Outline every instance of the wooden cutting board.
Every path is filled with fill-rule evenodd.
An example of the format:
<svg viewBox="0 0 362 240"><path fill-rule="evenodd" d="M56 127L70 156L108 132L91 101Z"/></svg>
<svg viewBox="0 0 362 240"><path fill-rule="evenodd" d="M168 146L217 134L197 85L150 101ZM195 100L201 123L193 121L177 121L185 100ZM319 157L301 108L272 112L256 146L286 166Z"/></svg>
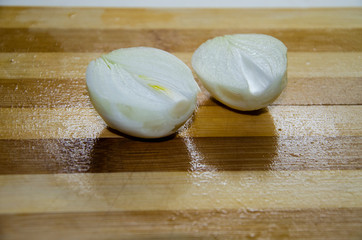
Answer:
<svg viewBox="0 0 362 240"><path fill-rule="evenodd" d="M1 7L0 15L0 239L289 239L362 239L362 107L362 9L114 9L92 8L24 8ZM171 52L189 65L193 51L202 43L211 37L234 33L262 33L271 35L283 41L288 48L288 87L276 102L266 109L249 113L231 111L210 98L204 88L198 99L199 107L190 125L181 129L176 136L156 141L143 141L127 138L107 128L90 104L85 85L85 70L89 62L104 53L121 47L150 46Z"/></svg>

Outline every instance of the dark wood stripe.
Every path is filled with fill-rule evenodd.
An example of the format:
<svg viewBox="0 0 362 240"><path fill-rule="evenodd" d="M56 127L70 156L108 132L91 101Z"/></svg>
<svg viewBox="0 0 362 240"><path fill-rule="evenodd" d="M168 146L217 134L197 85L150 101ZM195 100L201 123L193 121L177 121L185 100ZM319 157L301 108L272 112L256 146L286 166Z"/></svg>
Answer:
<svg viewBox="0 0 362 240"><path fill-rule="evenodd" d="M0 215L1 231L1 239L132 239L265 239L361 239L362 233L362 209L328 209L280 210L268 210L264 211L249 209L238 209L167 211L142 211L75 213L16 214L12 215Z"/></svg>
<svg viewBox="0 0 362 240"><path fill-rule="evenodd" d="M362 137L340 137L336 138L328 137L287 137L283 138L267 137L231 137L229 138L196 138L186 142L181 138L175 138L159 142L143 142L124 138L80 139L16 140L0 140L0 174L27 174L76 173L89 172L93 173L159 171L187 171L199 164L206 167L195 167L199 171L218 170L232 171L247 170L333 170L362 169ZM199 154L200 158L195 160L190 157L190 152Z"/></svg>
<svg viewBox="0 0 362 240"><path fill-rule="evenodd" d="M241 29L223 30L211 30L199 29L191 30L187 29L175 30L164 29L144 30L135 30L113 29L114 30L87 29L3 29L0 29L0 52L106 52L120 48L136 46L147 46L154 47L173 52L192 52L203 42L213 37L227 34L244 33L261 33L271 35L279 39L285 43L289 51L318 52L339 52L362 51L362 29L306 29L292 30L288 29L252 30Z"/></svg>
<svg viewBox="0 0 362 240"><path fill-rule="evenodd" d="M0 107L32 107L46 107L50 108L55 107L92 107L86 90L85 79L0 79ZM288 80L288 86L282 94L272 105L353 105L362 104L362 85L360 84L362 78L292 78ZM200 104L206 106L211 106L219 104L212 99L204 96L200 98ZM320 86L323 86L322 90Z"/></svg>

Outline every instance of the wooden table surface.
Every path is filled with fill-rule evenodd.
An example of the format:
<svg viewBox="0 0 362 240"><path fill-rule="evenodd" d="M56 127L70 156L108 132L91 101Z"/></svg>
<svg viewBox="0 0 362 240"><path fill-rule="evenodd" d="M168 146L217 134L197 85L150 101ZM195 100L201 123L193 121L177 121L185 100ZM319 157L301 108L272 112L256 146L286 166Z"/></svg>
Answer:
<svg viewBox="0 0 362 240"><path fill-rule="evenodd" d="M86 8L28 8L0 7L0 239L362 239L362 9L122 9ZM212 100L205 90L198 97L199 107L191 122L180 130L176 136L158 141L143 141L126 138L107 128L90 104L85 85L85 71L89 62L104 53L121 47L150 46L171 52L189 65L193 51L203 42L212 37L232 33L265 33L280 39L288 48L288 87L278 100L266 109L250 113L232 111Z"/></svg>

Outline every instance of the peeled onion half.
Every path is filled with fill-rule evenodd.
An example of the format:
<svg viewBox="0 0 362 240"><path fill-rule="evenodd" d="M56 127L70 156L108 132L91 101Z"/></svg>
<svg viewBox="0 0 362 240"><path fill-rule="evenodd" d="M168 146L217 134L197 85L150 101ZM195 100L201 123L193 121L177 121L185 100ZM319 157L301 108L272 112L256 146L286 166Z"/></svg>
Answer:
<svg viewBox="0 0 362 240"><path fill-rule="evenodd" d="M238 34L234 35L227 35L214 38L203 43L194 53L192 59L192 65L199 78L205 87L217 100L234 109L246 111L256 110L265 107L274 101L281 93L287 83L287 48L282 42L275 38L267 35L259 34Z"/></svg>
<svg viewBox="0 0 362 240"><path fill-rule="evenodd" d="M132 136L144 138L157 138L167 136L175 132L192 114L196 107L196 100L199 88L193 77L191 70L180 60L173 55L164 51L158 49L145 47L135 47L116 50L97 59L91 62L88 67L86 73L87 86L92 104L100 115L110 127Z"/></svg>

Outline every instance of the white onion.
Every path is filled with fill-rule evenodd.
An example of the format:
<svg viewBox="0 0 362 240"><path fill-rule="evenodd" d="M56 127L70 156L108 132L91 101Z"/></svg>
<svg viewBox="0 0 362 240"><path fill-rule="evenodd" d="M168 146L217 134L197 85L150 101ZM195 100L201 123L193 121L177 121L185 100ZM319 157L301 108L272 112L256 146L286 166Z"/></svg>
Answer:
<svg viewBox="0 0 362 240"><path fill-rule="evenodd" d="M183 62L173 55L164 51L158 49L146 47L135 47L116 50L93 61L89 65L86 72L87 86L91 101L96 110L110 127L128 135L144 138L157 138L167 136L175 132L192 114L196 107L196 100L199 89L191 71Z"/></svg>
<svg viewBox="0 0 362 240"><path fill-rule="evenodd" d="M192 57L192 65L199 78L205 87L217 100L234 109L246 111L256 110L265 107L274 101L280 94L287 84L287 49L285 45L277 39L267 35L259 34L238 34L234 35L227 35L214 38L203 43L195 52Z"/></svg>

